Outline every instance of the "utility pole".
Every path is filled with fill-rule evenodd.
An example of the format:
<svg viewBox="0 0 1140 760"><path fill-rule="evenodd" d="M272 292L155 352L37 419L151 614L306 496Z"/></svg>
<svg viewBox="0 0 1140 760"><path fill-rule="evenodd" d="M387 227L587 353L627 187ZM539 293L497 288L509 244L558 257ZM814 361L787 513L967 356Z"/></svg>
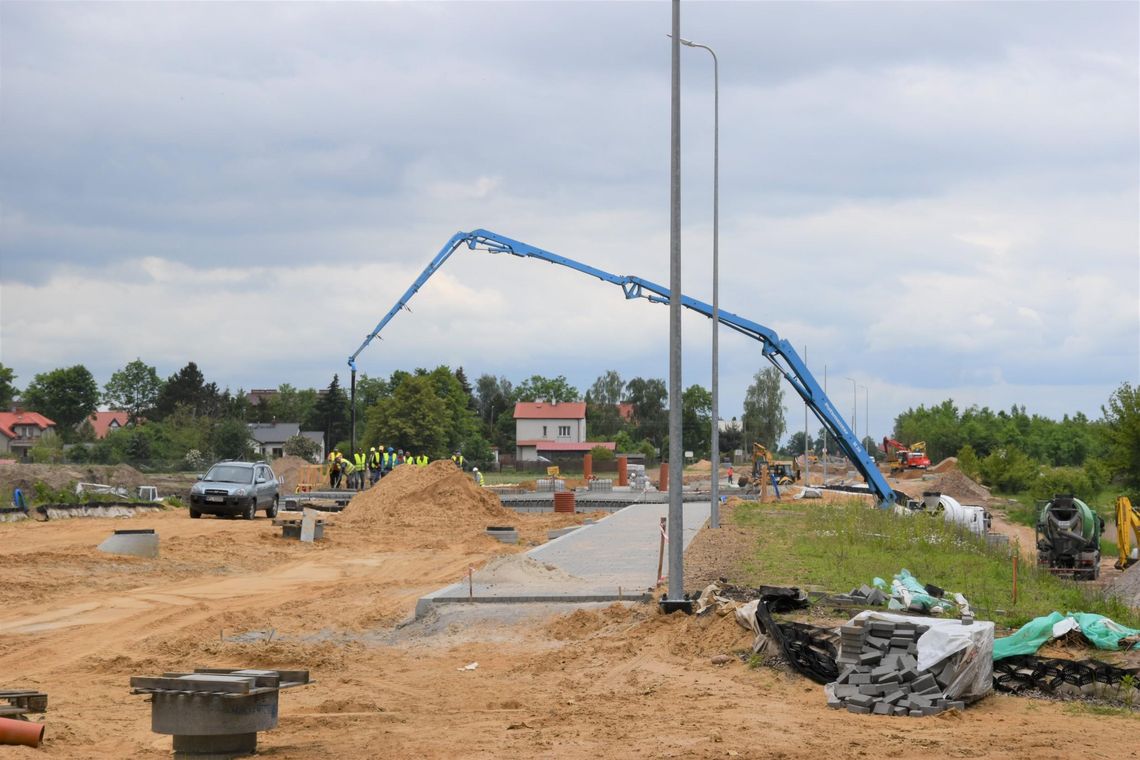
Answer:
<svg viewBox="0 0 1140 760"><path fill-rule="evenodd" d="M684 604L683 565L683 512L682 508L683 468L682 416L681 287L681 224L680 69L680 0L672 0L671 70L671 155L670 178L670 236L669 369L669 493L668 528L669 552L667 601L673 603L665 609L680 607Z"/></svg>
<svg viewBox="0 0 1140 760"><path fill-rule="evenodd" d="M804 467L803 484L806 488L809 484L810 469L809 452L809 407L805 400L804 410L805 414L804 443ZM804 351L804 364L808 365L808 350L805 344Z"/></svg>

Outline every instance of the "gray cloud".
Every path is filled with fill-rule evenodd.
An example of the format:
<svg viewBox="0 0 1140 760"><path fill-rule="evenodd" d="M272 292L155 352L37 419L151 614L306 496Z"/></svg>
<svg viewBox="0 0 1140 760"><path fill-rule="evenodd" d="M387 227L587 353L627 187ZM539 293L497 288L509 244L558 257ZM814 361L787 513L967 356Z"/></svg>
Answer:
<svg viewBox="0 0 1140 760"><path fill-rule="evenodd" d="M108 4L2 4L0 10L0 229L3 360L22 375L83 360L105 376L138 354L170 373L190 358L231 386L322 383L454 230L483 226L611 270L665 281L667 238L668 7L646 3ZM722 305L774 327L840 372L862 376L884 408L944 397L1035 399L1043 411L1095 410L1119 380L1140 376L1140 331L1136 311L1140 109L1135 4L1006 4L701 3L683 6L684 34L717 47L722 66ZM583 387L605 368L664 376L664 311L620 303L620 293L538 265L460 257L419 296L416 314L363 357L371 373L444 361L498 374L565 373ZM684 50L685 290L701 297L710 294L711 65L702 51ZM266 330L259 370L231 367L238 347L213 339L235 313ZM749 346L737 346L722 370L726 408L737 406L758 359ZM687 382L708 382L707 323L687 320ZM266 276L273 292L251 295L250 272ZM43 304L68 303L69 318L47 314ZM107 302L106 292L136 300L133 309ZM164 317L140 324L138 304ZM629 334L614 334L612 319L628 320Z"/></svg>

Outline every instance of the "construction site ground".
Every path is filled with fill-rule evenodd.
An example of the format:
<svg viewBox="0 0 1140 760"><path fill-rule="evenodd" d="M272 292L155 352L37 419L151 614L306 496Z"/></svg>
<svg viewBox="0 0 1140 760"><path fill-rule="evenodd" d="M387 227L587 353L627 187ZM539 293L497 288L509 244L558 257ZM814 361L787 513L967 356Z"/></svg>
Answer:
<svg viewBox="0 0 1140 760"><path fill-rule="evenodd" d="M747 651L751 636L728 616L663 616L651 605L452 604L410 623L417 598L463 578L468 569L545 541L547 529L583 521L589 515L539 514L509 516L522 535L520 546L507 546L483 535L483 526L500 523L503 508L447 463L440 463L357 497L344 513L330 518L325 540L311 545L283 539L268 520L190 519L182 509L124 520L88 519L0 524L0 687L38 689L50 695L45 744L40 748L0 747L0 758L90 758L169 757L170 738L151 733L147 700L129 693L128 678L202 666L309 668L315 684L282 693L280 726L260 736L261 754L276 758L367 757L760 757L769 758L874 757L1117 758L1131 755L1138 723L1134 716L1098 713L1082 705L993 694L967 710L924 719L870 717L828 710L820 687L780 667L751 667L742 656L714 666L711 656ZM730 527L697 535L686 557L687 587L731 573L756 542L744 529ZM104 555L94 547L115 528L155 528L162 539L158 559Z"/></svg>

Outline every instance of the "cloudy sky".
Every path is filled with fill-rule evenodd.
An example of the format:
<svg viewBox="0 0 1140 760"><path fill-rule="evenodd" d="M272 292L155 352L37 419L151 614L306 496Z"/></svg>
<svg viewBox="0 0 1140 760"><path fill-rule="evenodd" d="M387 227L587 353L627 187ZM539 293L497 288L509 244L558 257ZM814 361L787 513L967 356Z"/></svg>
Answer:
<svg viewBox="0 0 1140 760"><path fill-rule="evenodd" d="M3 2L0 12L0 359L24 385L38 372L81 361L102 381L137 356L169 375L193 359L210 379L231 387L324 386L445 241L456 231L486 228L613 272L668 282L670 6L666 3L53 4ZM841 409L850 413L853 379L869 389L869 434L880 438L901 409L947 399L1006 408L1014 402L1051 417L1079 410L1094 416L1118 383L1140 379L1140 97L1137 2L1109 3L684 3L682 34L716 48L721 63L721 306L771 327L803 350ZM372 375L442 363L511 378L563 374L583 389L605 370L667 378L667 309L624 299L618 289L562 268L462 250L360 357L359 369ZM712 66L704 50L682 49L683 290L696 298L711 299ZM756 342L721 332L721 412L738 416L749 378L765 365ZM710 383L710 323L694 314L684 319L684 384ZM792 426L802 425L803 406L788 404ZM859 390L859 433L863 434L865 393Z"/></svg>

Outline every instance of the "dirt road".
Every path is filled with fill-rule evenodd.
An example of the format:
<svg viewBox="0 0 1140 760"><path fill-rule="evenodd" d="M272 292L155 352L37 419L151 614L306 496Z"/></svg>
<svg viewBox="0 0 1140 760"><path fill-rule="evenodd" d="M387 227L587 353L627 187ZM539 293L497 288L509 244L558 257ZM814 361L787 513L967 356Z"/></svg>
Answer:
<svg viewBox="0 0 1140 760"><path fill-rule="evenodd" d="M420 534L403 545L390 533L382 538L331 526L326 542L308 545L281 539L268 521L191 520L181 511L125 521L102 519L0 525L0 568L8 582L0 590L0 680L5 687L42 689L50 695L46 744L40 749L0 747L0 759L169 757L170 739L150 733L146 698L129 695L129 676L204 666L310 668L316 684L282 693L280 728L260 736L263 755L280 758L469 757L942 757L1120 758L1134 745L1136 719L1075 711L1072 706L995 696L959 715L925 719L878 719L826 710L820 688L792 675L735 661L722 667L709 664L710 655L747 649L748 637L730 618L661 617L651 608L602 608L565 614L497 611L427 620L400 628L420 595L462 577L468 566L519 550L465 531L426 542ZM155 527L162 539L160 559L105 556L92 548L116 527ZM544 515L517 519L529 535L583 516Z"/></svg>

